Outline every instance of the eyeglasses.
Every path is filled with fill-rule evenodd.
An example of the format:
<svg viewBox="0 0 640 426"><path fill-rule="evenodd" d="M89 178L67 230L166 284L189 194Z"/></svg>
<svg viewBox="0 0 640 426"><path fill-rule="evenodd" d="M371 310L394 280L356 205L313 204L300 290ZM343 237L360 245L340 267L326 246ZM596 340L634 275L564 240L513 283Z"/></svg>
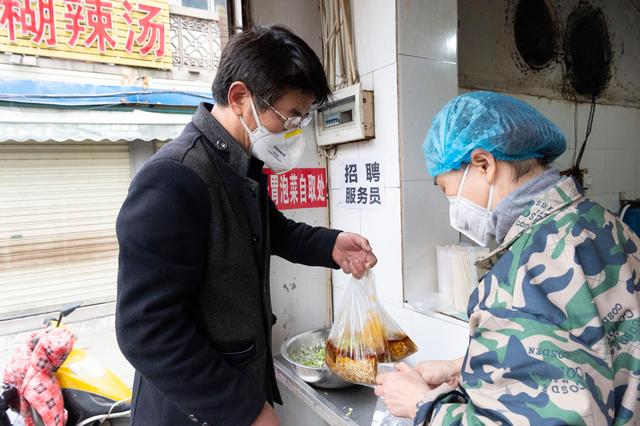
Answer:
<svg viewBox="0 0 640 426"><path fill-rule="evenodd" d="M310 122L312 118L311 114L309 112L303 116L298 116L286 117L271 105L263 98L256 95L260 100L264 103L282 119L284 126L285 130L289 130L297 128L302 128L307 126Z"/></svg>

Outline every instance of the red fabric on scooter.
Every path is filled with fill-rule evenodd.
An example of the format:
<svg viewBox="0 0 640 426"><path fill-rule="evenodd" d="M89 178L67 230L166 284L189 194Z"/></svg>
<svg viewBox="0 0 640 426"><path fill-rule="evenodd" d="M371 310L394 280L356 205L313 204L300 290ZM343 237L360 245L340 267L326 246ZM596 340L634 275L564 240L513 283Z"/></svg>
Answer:
<svg viewBox="0 0 640 426"><path fill-rule="evenodd" d="M20 408L29 404L24 399L21 391L24 380L29 364L31 356L36 344L36 339L39 333L32 333L25 338L25 342L17 348L7 364L5 370L3 380L4 383L11 385L18 390L20 399Z"/></svg>
<svg viewBox="0 0 640 426"><path fill-rule="evenodd" d="M56 328L45 333L40 334L38 343L34 346L36 334L30 335L25 343L17 349L7 366L5 370L4 381L15 386L19 389L20 397L20 411L26 426L31 426L35 425L32 413L32 409L39 415L45 426L62 426L66 423L67 415L64 405L60 386L54 373L64 362L73 347L74 337L71 332L63 328Z"/></svg>

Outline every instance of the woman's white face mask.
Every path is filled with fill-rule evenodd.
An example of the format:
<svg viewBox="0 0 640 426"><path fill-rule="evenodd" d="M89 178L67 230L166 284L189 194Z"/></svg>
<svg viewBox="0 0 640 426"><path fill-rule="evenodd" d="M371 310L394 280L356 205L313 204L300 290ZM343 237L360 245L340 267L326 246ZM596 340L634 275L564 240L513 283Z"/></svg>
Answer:
<svg viewBox="0 0 640 426"><path fill-rule="evenodd" d="M491 224L491 207L493 202L494 190L494 184L491 185L487 207L482 207L461 196L466 178L468 174L470 166L465 169L457 195L453 197L448 197L450 205L450 223L452 227L483 247L487 246L493 236L489 231Z"/></svg>
<svg viewBox="0 0 640 426"><path fill-rule="evenodd" d="M291 170L297 165L301 158L304 151L305 143L303 132L300 128L285 131L277 133L270 132L260 121L253 99L251 99L251 107L257 126L255 130L251 131L245 121L241 116L240 119L242 125L248 134L251 142L250 150L250 154L256 158L262 161L277 174L281 174Z"/></svg>

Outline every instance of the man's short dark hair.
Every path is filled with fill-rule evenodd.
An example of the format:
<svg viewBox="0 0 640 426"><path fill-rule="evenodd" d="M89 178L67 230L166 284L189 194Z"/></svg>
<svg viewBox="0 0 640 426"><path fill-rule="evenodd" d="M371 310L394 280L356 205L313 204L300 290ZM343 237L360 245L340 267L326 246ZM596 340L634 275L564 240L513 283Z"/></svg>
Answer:
<svg viewBox="0 0 640 426"><path fill-rule="evenodd" d="M228 91L233 82L241 81L247 85L252 94L257 95L254 99L258 108L262 110L267 107L259 98L262 98L272 105L289 90L300 90L314 95L316 105L327 101L331 93L321 62L311 48L288 28L278 25L253 27L232 37L222 52L217 72L212 87L212 93L216 103L223 106L228 105Z"/></svg>

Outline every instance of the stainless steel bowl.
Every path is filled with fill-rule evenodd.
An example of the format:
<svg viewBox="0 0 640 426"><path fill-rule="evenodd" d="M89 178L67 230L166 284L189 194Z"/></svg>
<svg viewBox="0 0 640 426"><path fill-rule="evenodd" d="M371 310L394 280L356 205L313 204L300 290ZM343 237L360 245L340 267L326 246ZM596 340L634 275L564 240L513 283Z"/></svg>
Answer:
<svg viewBox="0 0 640 426"><path fill-rule="evenodd" d="M297 363L291 359L291 354L295 351L303 347L307 347L325 343L329 335L329 328L310 330L297 335L290 338L283 343L281 347L281 354L292 366L294 370L302 380L316 387L332 389L343 388L353 385L345 381L329 369L326 365L321 368L310 367Z"/></svg>

